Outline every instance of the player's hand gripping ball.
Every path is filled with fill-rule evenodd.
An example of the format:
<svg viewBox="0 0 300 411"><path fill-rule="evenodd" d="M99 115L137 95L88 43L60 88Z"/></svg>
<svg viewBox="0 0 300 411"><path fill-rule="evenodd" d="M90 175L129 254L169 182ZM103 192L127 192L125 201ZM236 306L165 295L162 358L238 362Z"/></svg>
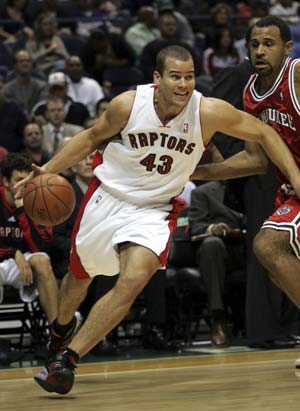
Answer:
<svg viewBox="0 0 300 411"><path fill-rule="evenodd" d="M56 174L45 173L36 176L25 185L23 199L25 212L33 221L39 224L47 226L54 226L62 223L68 219L74 210L75 204L75 193L70 183L62 176Z"/></svg>

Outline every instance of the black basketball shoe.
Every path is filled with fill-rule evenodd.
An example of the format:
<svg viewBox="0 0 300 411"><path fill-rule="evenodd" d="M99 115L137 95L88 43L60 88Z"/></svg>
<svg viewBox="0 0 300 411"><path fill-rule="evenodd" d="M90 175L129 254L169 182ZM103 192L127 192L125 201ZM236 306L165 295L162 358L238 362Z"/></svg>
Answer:
<svg viewBox="0 0 300 411"><path fill-rule="evenodd" d="M64 351L59 353L48 363L47 367L42 369L34 378L34 379L42 388L48 392L55 392L61 394L67 394L72 388L74 381L74 371L76 367L74 358L68 349Z"/></svg>

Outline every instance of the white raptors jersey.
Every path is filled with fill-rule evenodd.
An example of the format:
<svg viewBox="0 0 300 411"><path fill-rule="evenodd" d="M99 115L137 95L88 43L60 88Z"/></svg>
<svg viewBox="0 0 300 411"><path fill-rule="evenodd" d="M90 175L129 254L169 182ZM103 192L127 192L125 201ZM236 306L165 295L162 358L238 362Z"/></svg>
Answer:
<svg viewBox="0 0 300 411"><path fill-rule="evenodd" d="M122 199L143 207L150 207L159 208L167 211L172 208L170 203L171 199L179 195L198 163L204 150L201 131L199 110L200 106L201 94L195 90L184 110L164 126L155 112L154 103L154 85L148 84L137 87L136 95L128 123L122 131L120 139L109 142L103 153L103 163L97 166L94 171L105 188L113 194Z"/></svg>

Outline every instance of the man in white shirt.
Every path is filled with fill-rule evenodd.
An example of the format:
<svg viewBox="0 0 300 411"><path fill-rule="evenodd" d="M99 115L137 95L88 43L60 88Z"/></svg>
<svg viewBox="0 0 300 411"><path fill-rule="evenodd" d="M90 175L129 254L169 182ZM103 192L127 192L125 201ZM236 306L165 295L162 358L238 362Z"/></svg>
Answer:
<svg viewBox="0 0 300 411"><path fill-rule="evenodd" d="M74 101L80 102L84 104L88 109L91 117L95 116L96 112L95 108L98 101L104 97L104 93L101 87L97 81L89 77L83 76L83 67L82 62L79 56L73 56L69 57L66 61L65 72L67 74L68 92L68 96Z"/></svg>

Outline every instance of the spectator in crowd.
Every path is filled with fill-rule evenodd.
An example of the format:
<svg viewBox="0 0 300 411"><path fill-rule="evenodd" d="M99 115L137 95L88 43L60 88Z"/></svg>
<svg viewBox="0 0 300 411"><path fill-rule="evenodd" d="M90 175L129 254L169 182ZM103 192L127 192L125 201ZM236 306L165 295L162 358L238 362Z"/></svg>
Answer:
<svg viewBox="0 0 300 411"><path fill-rule="evenodd" d="M12 43L13 44L17 42L24 43L26 35L31 35L32 33L29 22L29 17L27 11L29 0L6 0L0 7L0 20L7 20L7 25L0 27L0 38L4 40L8 43Z"/></svg>
<svg viewBox="0 0 300 411"><path fill-rule="evenodd" d="M31 159L24 154L18 153L9 153L1 162L0 166L3 178L4 186L0 187L0 192L1 200L0 204L1 210L1 224L2 228L0 238L0 303L3 298L3 285L10 285L19 290L21 299L28 302L32 301L37 295L50 325L56 317L58 306L58 289L49 257L43 250L46 248L47 243L51 240L52 230L48 227L37 225L24 213L23 200L16 200L14 197L14 191L13 187L15 183L31 172Z"/></svg>
<svg viewBox="0 0 300 411"><path fill-rule="evenodd" d="M8 101L3 95L4 80L0 75L0 137L1 145L9 151L15 152L19 151L22 147L22 143L23 131L25 125L28 121L26 116L18 104L13 101Z"/></svg>
<svg viewBox="0 0 300 411"><path fill-rule="evenodd" d="M98 117L107 109L108 105L111 100L110 98L105 97L103 98L97 102L96 107L96 112Z"/></svg>
<svg viewBox="0 0 300 411"><path fill-rule="evenodd" d="M47 162L50 158L49 154L43 147L43 136L41 128L39 124L35 123L29 123L24 127L23 136L23 141L24 151L32 160L32 162L41 166Z"/></svg>
<svg viewBox="0 0 300 411"><path fill-rule="evenodd" d="M58 143L63 137L69 136L71 137L84 129L79 126L65 122L64 101L61 97L50 97L47 101L46 115L48 122L44 125L42 127L44 138L43 143L43 147L51 156L56 151Z"/></svg>
<svg viewBox="0 0 300 411"><path fill-rule="evenodd" d="M274 5L270 7L269 14L275 16L279 17L283 19L288 23L299 23L299 18L298 13L299 3L298 1L288 0L278 0Z"/></svg>
<svg viewBox="0 0 300 411"><path fill-rule="evenodd" d="M234 46L234 40L231 31L227 28L216 30L215 35L214 43L212 47L208 48L204 51L203 60L203 68L205 73L213 78L217 73L220 70L229 66L233 66L239 63L239 58L238 53Z"/></svg>
<svg viewBox="0 0 300 411"><path fill-rule="evenodd" d="M211 8L210 13L211 19L210 17L210 22L207 26L202 28L202 32L206 37L206 47L212 47L214 42L216 29L217 30L228 28L232 28L231 19L233 12L232 8L227 4L223 2L219 2Z"/></svg>
<svg viewBox="0 0 300 411"><path fill-rule="evenodd" d="M26 45L26 49L30 55L37 69L43 72L47 75L56 67L64 61L68 57L68 53L62 40L56 31L54 19L50 13L41 13L36 19L34 23L34 35L27 40Z"/></svg>
<svg viewBox="0 0 300 411"><path fill-rule="evenodd" d="M191 26L187 18L183 14L179 12L175 6L176 1L168 0L156 0L157 7L160 14L166 12L172 12L176 18L177 22L177 27L178 39L185 44L188 44L193 49L195 45L195 35Z"/></svg>
<svg viewBox="0 0 300 411"><path fill-rule="evenodd" d="M87 77L83 75L83 67L81 59L79 56L70 56L66 61L65 72L67 76L68 90L68 95L72 100L76 102L78 101L84 104L88 108L90 116L94 117L96 113L96 103L104 97L104 94L102 88L97 81L91 78Z"/></svg>
<svg viewBox="0 0 300 411"><path fill-rule="evenodd" d="M91 31L97 28L102 21L103 17L103 13L97 7L99 2L96 0L75 0L70 3L68 8L69 16L76 21L75 27L73 27L73 31L78 35L85 38L89 37Z"/></svg>
<svg viewBox="0 0 300 411"><path fill-rule="evenodd" d="M242 269L245 258L243 251L243 246L241 241L231 241L227 239L232 231L237 229L241 230L243 227L243 215L235 210L229 191L230 186L225 183L220 181L204 183L194 189L191 194L191 202L188 214L190 226L190 232L191 236L207 234L207 236L197 243L196 257L200 272L203 280L208 299L208 305L212 320L211 337L212 345L217 348L229 346L231 342L231 336L226 319L226 310L224 301L226 276L232 271Z"/></svg>
<svg viewBox="0 0 300 411"><path fill-rule="evenodd" d="M28 52L24 50L21 50L15 53L15 78L14 78L6 83L3 90L4 97L8 100L15 101L22 109L28 118L34 106L41 100L46 98L47 92L47 83L32 76L32 71L33 67L31 58Z"/></svg>
<svg viewBox="0 0 300 411"><path fill-rule="evenodd" d="M84 126L85 122L89 119L89 112L86 106L80 102L76 102L71 99L68 95L68 86L67 79L66 75L62 72L56 72L50 74L48 78L48 88L49 86L48 95L49 98L56 97L61 97L64 101L64 110L66 116L65 121L71 124L79 125L80 126ZM36 104L32 111L32 116L36 122L38 122L43 125L47 122L46 115L46 99Z"/></svg>
<svg viewBox="0 0 300 411"><path fill-rule="evenodd" d="M125 38L127 42L133 49L137 57L139 57L143 49L147 44L156 39L160 38L160 33L157 27L157 11L151 6L142 6L138 12L138 21L130 27L128 29L125 34Z"/></svg>
<svg viewBox="0 0 300 411"><path fill-rule="evenodd" d="M105 69L132 66L135 61L134 51L121 35L114 33L108 33L103 29L96 29L91 32L89 37L83 48L81 59L83 63L85 72L101 84L102 84L102 76Z"/></svg>
<svg viewBox="0 0 300 411"><path fill-rule="evenodd" d="M180 45L186 47L192 54L195 61L195 67L199 66L200 63L197 64L197 59L193 50L188 44L184 44L179 38L177 20L173 12L169 11L166 11L159 14L158 26L160 31L160 38L152 41L145 46L141 54L140 59L140 67L144 75L144 82L153 82L153 74L155 66L156 61L156 57L159 51L163 48L169 45Z"/></svg>

